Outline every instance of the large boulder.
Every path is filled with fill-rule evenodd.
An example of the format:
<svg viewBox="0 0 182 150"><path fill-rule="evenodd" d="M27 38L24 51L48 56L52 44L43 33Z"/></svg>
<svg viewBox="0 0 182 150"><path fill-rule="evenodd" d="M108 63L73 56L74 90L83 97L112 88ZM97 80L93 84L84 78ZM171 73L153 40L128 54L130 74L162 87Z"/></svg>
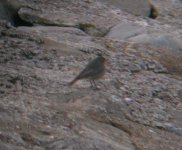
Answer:
<svg viewBox="0 0 182 150"><path fill-rule="evenodd" d="M103 35L107 32L109 28L115 24L120 20L118 16L110 9L102 4L103 5L98 5L98 3L96 2L87 3L86 1L81 2L77 1L64 2L62 1L55 1L55 3L54 4L48 3L41 4L41 6L39 6L39 4L34 5L30 7L22 7L18 12L19 15L22 20L29 22L33 24L46 25L53 25L67 27L76 27L81 29L93 35Z"/></svg>

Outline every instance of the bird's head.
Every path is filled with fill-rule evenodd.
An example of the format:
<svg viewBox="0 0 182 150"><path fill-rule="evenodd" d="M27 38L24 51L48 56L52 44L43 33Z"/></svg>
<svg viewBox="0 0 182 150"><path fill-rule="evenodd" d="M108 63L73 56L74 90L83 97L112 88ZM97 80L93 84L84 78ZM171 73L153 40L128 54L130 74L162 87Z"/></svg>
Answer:
<svg viewBox="0 0 182 150"><path fill-rule="evenodd" d="M105 56L102 56L104 55L100 53L96 55L98 56L98 57L101 62L105 62L106 60Z"/></svg>

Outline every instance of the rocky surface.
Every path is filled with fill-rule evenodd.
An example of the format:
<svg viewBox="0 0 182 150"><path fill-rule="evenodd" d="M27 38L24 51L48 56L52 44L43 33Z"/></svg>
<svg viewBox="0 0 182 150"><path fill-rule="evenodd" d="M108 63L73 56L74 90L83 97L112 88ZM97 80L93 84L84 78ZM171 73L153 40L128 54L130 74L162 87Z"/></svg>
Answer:
<svg viewBox="0 0 182 150"><path fill-rule="evenodd" d="M60 1L36 0L32 1L24 0L2 0L0 4L1 11L0 19L0 113L0 149L7 150L111 150L182 150L182 49L181 10L182 4L180 0L167 0L139 1L136 9L129 3L137 3L133 0L127 1L98 1L90 0ZM80 81L71 87L66 86L90 60L96 57L100 52L107 58L106 72L105 77L96 82L101 90L93 90L87 80ZM147 18L151 2L159 13L156 19ZM139 6L143 6L145 11L137 9Z"/></svg>

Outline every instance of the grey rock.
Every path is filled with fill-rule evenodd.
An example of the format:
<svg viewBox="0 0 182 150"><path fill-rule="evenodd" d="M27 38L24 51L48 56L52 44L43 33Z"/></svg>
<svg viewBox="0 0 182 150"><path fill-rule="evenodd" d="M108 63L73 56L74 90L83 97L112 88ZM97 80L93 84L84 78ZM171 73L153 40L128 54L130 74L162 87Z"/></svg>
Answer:
<svg viewBox="0 0 182 150"><path fill-rule="evenodd" d="M1 141L5 143L11 143L13 145L14 144L15 145L19 145L23 147L24 145L25 147L25 142L21 139L20 135L16 133L7 132L3 132L1 131L0 133Z"/></svg>
<svg viewBox="0 0 182 150"><path fill-rule="evenodd" d="M120 22L120 23L113 27L106 36L107 37L113 39L119 40L123 40L139 34L145 31L144 27L138 25L134 23L124 22Z"/></svg>
<svg viewBox="0 0 182 150"><path fill-rule="evenodd" d="M182 111L182 103L179 103L177 106L177 110L180 111Z"/></svg>
<svg viewBox="0 0 182 150"><path fill-rule="evenodd" d="M134 73L141 71L142 69L139 64L133 64L128 67L131 72Z"/></svg>
<svg viewBox="0 0 182 150"><path fill-rule="evenodd" d="M55 3L53 4L48 4L44 3L40 4L32 5L32 7L21 7L19 11L18 12L20 18L25 21L33 24L46 25L50 25L66 27L76 27L81 29L85 31L86 33L97 36L103 36L108 30L108 29L119 21L119 17L115 14L110 11L108 7L104 7L104 5L98 5L98 3L94 1L90 3L88 3L85 1L81 2L78 0L77 1L67 2L59 1L55 1ZM81 13L84 11L86 13ZM101 15L96 15L98 14L103 14Z"/></svg>
<svg viewBox="0 0 182 150"><path fill-rule="evenodd" d="M104 138L103 140L99 139L86 138L80 138L76 137L78 138L66 139L64 139L58 140L48 145L47 148L49 150L56 150L61 148L80 150L86 150L84 149L90 150L94 149L103 150L121 150L119 149L126 150L133 150L133 148L131 147L127 147L119 145L116 142L115 145L111 144L110 145L110 141L106 142Z"/></svg>
<svg viewBox="0 0 182 150"><path fill-rule="evenodd" d="M5 20L9 22L13 25L15 25L16 18L14 17L17 17L16 13L20 7L20 5L18 1L11 0L13 1L7 0L1 0L0 3L0 19Z"/></svg>
<svg viewBox="0 0 182 150"><path fill-rule="evenodd" d="M178 39L169 35L161 33L153 33L149 34L146 33L142 34L141 34L134 37L131 37L130 40L134 42L141 43L145 43L157 46L158 47L166 48L174 50L181 50L182 48L182 44L180 40L181 39Z"/></svg>
<svg viewBox="0 0 182 150"><path fill-rule="evenodd" d="M141 0L137 1L137 2L133 0L121 0L123 1L117 0L99 0L103 2L103 3L107 3L106 4L115 6L115 7L120 9L126 11L135 15L148 16L150 12L150 5L149 1Z"/></svg>
<svg viewBox="0 0 182 150"><path fill-rule="evenodd" d="M159 17L155 20L147 19L132 15L119 10L115 5L110 6L94 0L76 0L72 1L48 0L19 0L23 6L20 10L25 14L24 19L34 24L44 24L49 26L17 27L8 27L0 19L0 122L0 149L14 150L45 150L60 149L64 150L69 149L79 150L96 149L102 150L106 149L121 150L147 149L154 150L161 149L168 150L181 149L182 145L181 127L182 123L181 110L182 88L181 71L181 50L162 48L153 44L144 44L140 42L132 42L127 39L121 40L105 37L96 37L87 35L99 33L100 29L109 29L123 20L127 23L134 22L140 22L144 19L150 29L150 33L156 33L156 28L160 31L158 34L169 31L168 35L181 39L179 27L180 22L179 18L181 13L178 4L174 3L170 0L164 1L155 1L160 10ZM97 53L101 51L107 53L106 72L103 78L96 82L101 90L93 90L88 82L80 81L72 87L66 85L76 76L79 71L85 67L89 60L95 58ZM176 65L175 69L179 71L179 75L166 74L165 68L171 73ZM65 20L58 25L50 26L50 21L53 23L60 20ZM131 37L136 31L132 30ZM147 35L149 29L145 29ZM59 27L66 25L68 27Z"/></svg>
<svg viewBox="0 0 182 150"><path fill-rule="evenodd" d="M42 38L44 42L44 45L49 48L60 49L59 51L66 54L81 54L80 52L92 53L96 53L103 52L104 50L104 48L100 45L96 43L92 42L92 38L88 36L82 31L76 28L70 27L60 27L48 26L50 27L42 26L36 26L32 27L18 27L18 30L28 33L31 33L36 35Z"/></svg>
<svg viewBox="0 0 182 150"><path fill-rule="evenodd" d="M161 128L167 130L176 134L182 136L182 128L179 128L175 127L175 125L171 123L158 123L155 125L159 128Z"/></svg>
<svg viewBox="0 0 182 150"><path fill-rule="evenodd" d="M23 7L19 9L18 14L21 19L33 24L48 25L52 26L50 25L64 26L72 26L76 25L69 22L66 22L60 19L61 20L57 20L53 18L49 18L51 19L41 16L43 15L39 15L40 13L40 11L38 10L36 10L32 8Z"/></svg>
<svg viewBox="0 0 182 150"><path fill-rule="evenodd" d="M140 63L141 68L145 70L150 70L155 72L156 73L167 73L168 72L167 69L158 62L156 61L148 61L142 60Z"/></svg>
<svg viewBox="0 0 182 150"><path fill-rule="evenodd" d="M9 27L9 28L14 26L15 27L24 25L25 26L31 26L33 25L29 22L27 22L23 20L22 21L18 14L19 8L20 10L23 5L25 6L26 4L27 3L23 0L3 0L1 1L0 2L0 19L2 20L6 20L7 22L7 27Z"/></svg>

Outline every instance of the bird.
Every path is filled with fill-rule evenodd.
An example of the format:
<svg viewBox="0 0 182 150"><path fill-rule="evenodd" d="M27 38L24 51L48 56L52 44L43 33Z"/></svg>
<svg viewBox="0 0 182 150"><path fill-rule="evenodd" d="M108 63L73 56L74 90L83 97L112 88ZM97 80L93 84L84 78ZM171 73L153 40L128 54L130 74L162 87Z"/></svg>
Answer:
<svg viewBox="0 0 182 150"><path fill-rule="evenodd" d="M89 62L83 70L70 82L69 83L68 85L71 86L77 82L79 80L84 79L88 79L90 82L92 87L95 87L97 90L98 88L96 85L95 80L100 79L103 75L104 77L105 71L105 64L106 60L102 55L98 55L96 58Z"/></svg>

